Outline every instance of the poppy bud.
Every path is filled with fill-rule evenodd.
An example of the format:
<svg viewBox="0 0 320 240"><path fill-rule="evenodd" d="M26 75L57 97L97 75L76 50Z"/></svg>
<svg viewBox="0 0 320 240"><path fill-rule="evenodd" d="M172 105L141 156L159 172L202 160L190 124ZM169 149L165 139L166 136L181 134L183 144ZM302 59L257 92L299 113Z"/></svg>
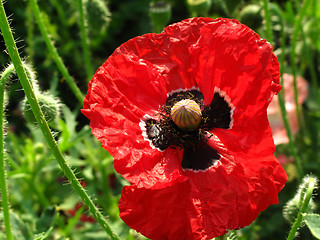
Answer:
<svg viewBox="0 0 320 240"><path fill-rule="evenodd" d="M86 11L87 25L88 26L95 26L93 27L87 27L87 30L90 37L89 36L90 42L90 46L94 47L99 46L105 37L108 31L109 24L111 20L111 13L108 7L108 5L106 1L102 0L92 0L88 1L84 1L83 4L83 10Z"/></svg>
<svg viewBox="0 0 320 240"><path fill-rule="evenodd" d="M38 101L45 118L47 122L52 122L59 117L60 113L60 104L58 100L50 94L46 93L38 93L37 95L37 99ZM35 123L36 121L35 117L31 109L30 104L27 100L26 98L23 103L23 109L24 115L28 122Z"/></svg>
<svg viewBox="0 0 320 240"><path fill-rule="evenodd" d="M302 181L296 194L292 199L287 202L283 209L283 215L286 220L290 223L293 224L302 206L303 201L302 201L305 197L308 188L310 176L306 176ZM311 198L306 210L306 213L312 213L316 210L316 206L314 202Z"/></svg>
<svg viewBox="0 0 320 240"><path fill-rule="evenodd" d="M177 126L181 129L187 131L192 131L198 128L199 125L201 121L201 111L200 107L195 101L188 99L184 99L174 104L174 105L171 109L171 115L172 119Z"/></svg>
<svg viewBox="0 0 320 240"><path fill-rule="evenodd" d="M151 3L150 6L149 13L152 23L155 32L157 33L161 32L164 27L168 24L171 18L171 6L169 3L162 1L158 1L160 2Z"/></svg>
<svg viewBox="0 0 320 240"><path fill-rule="evenodd" d="M263 16L262 18L261 12L262 8L258 5L251 4L246 6L241 10L239 17L239 21L244 24L248 26L253 29L257 29L262 26Z"/></svg>
<svg viewBox="0 0 320 240"><path fill-rule="evenodd" d="M197 16L207 16L208 14L208 12L211 6L211 0L187 0L187 4L190 12L191 12L192 15Z"/></svg>

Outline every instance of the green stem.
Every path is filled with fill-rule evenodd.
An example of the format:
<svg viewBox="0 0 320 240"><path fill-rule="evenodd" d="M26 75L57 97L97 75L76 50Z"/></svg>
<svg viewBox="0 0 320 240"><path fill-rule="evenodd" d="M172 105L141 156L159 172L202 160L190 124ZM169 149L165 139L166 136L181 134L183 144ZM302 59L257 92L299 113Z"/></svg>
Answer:
<svg viewBox="0 0 320 240"><path fill-rule="evenodd" d="M278 98L281 111L281 113L284 124L287 134L289 140L289 144L290 150L296 166L298 174L298 178L301 180L303 177L303 170L300 158L296 150L295 144L294 144L292 132L290 127L286 111L284 96L284 92L278 94ZM281 78L282 79L283 79L282 75Z"/></svg>
<svg viewBox="0 0 320 240"><path fill-rule="evenodd" d="M301 33L303 41L303 43L305 46L305 53L307 61L310 71L312 88L313 88L316 100L317 100L318 106L320 109L320 95L318 90L319 88L317 75L316 70L315 63L313 59L314 56L312 51L310 51L311 46L308 46L307 39L306 41L306 36L304 33L302 25L301 28Z"/></svg>
<svg viewBox="0 0 320 240"><path fill-rule="evenodd" d="M29 57L30 62L34 61L33 60L34 54L34 20L32 10L30 3L27 4L26 13L26 23L25 25L27 29L27 53Z"/></svg>
<svg viewBox="0 0 320 240"><path fill-rule="evenodd" d="M306 192L303 203L295 221L292 227L288 236L287 240L293 240L300 225L302 221L303 215L303 213L305 213L309 203L312 196L313 191L315 186L315 179L312 177L310 177L309 180L307 192Z"/></svg>
<svg viewBox="0 0 320 240"><path fill-rule="evenodd" d="M93 202L79 182L74 173L68 165L61 152L59 149L57 144L44 117L32 87L28 79L16 46L5 12L2 2L0 0L0 25L3 37L10 57L14 65L17 74L24 91L29 102L32 110L42 132L52 152L64 173L70 182L72 186L79 195L90 211L112 240L118 240L119 238L114 234L109 225L105 219L94 204ZM35 4L35 0L30 0L33 1Z"/></svg>
<svg viewBox="0 0 320 240"><path fill-rule="evenodd" d="M81 105L83 102L84 97L74 80L70 75L67 69L58 53L56 47L55 49L54 45L49 36L49 34L45 24L42 18L40 10L36 0L30 0L31 6L37 23L39 27L40 31L49 51L53 58L58 68L65 79L70 88L77 98Z"/></svg>
<svg viewBox="0 0 320 240"><path fill-rule="evenodd" d="M307 7L309 4L310 0L304 0L301 9L297 3L296 4L297 9L300 9L297 19L295 19L294 28L291 44L290 55L292 71L294 87L294 96L296 108L296 113L299 125L300 129L301 127L301 116L300 112L301 112L300 106L298 103L298 99L297 78L297 72L296 53L296 49L297 41L300 29L301 29L301 23L306 11Z"/></svg>
<svg viewBox="0 0 320 240"><path fill-rule="evenodd" d="M293 139L293 135L291 129L288 119L285 104L285 89L282 89L278 94L279 103L282 117L287 134L289 141L289 145L291 153L295 161L295 163L298 173L300 181L301 180L303 176L303 171L301 161L296 150ZM282 14L279 9L276 9L281 21L281 53L280 62L281 82L282 87L283 85L283 78L285 62L285 53L286 41L284 27L284 23L283 19ZM267 19L266 18L267 30L267 39L269 42L273 42L273 38L271 28L271 23L270 19ZM269 11L270 10L266 9L265 8L265 12L269 12L265 16L270 18ZM268 8L268 0L265 0L265 5L263 7Z"/></svg>
<svg viewBox="0 0 320 240"><path fill-rule="evenodd" d="M6 239L10 240L14 239L13 238L10 221L9 204L9 199L8 195L6 179L5 170L4 147L4 131L3 133L4 125L4 98L5 86L8 78L14 71L14 67L13 65L9 65L3 73L2 73L0 81L0 136L0 187L2 204L4 220L5 227ZM0 8L1 21L2 23L2 16L3 14L1 9Z"/></svg>
<svg viewBox="0 0 320 240"><path fill-rule="evenodd" d="M60 0L49 0L50 3L57 12L57 16L61 25L63 26L67 26L66 21L67 23L67 19L65 15L66 13L64 10L65 6L58 1ZM62 38L66 41L71 41L70 34L70 33L67 28L68 27L61 27L63 28L59 28L60 33L61 31Z"/></svg>
<svg viewBox="0 0 320 240"><path fill-rule="evenodd" d="M282 117L287 134L289 141L289 145L291 153L294 159L295 164L297 169L299 179L302 180L304 173L303 175L303 170L300 158L298 155L293 139L293 135L291 129L288 119L285 104L285 89L283 89L278 95L279 103L281 111ZM285 62L286 36L285 38L284 22L282 16L281 17L281 53L280 62L281 82L282 87L283 85L283 78Z"/></svg>
<svg viewBox="0 0 320 240"><path fill-rule="evenodd" d="M267 40L271 43L269 44L273 45L273 38L271 25L271 21L269 9L268 3L269 4L268 0L264 0L264 11L265 15L266 29L266 34Z"/></svg>
<svg viewBox="0 0 320 240"><path fill-rule="evenodd" d="M81 37L83 50L85 67L86 67L88 82L92 77L93 71L91 63L91 57L89 47L89 43L87 33L87 28L86 13L85 9L83 5L83 0L78 0L78 7L80 18L80 23Z"/></svg>

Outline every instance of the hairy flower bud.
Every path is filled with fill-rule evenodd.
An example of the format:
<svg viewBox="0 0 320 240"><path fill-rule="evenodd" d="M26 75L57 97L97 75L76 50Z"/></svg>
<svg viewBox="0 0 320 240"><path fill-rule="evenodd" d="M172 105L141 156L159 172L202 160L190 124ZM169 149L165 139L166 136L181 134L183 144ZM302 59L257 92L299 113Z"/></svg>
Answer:
<svg viewBox="0 0 320 240"><path fill-rule="evenodd" d="M181 129L187 131L192 131L196 129L199 125L201 121L201 111L200 107L195 101L188 99L184 99L174 104L174 105L171 109L171 115L172 119L177 126Z"/></svg>
<svg viewBox="0 0 320 240"><path fill-rule="evenodd" d="M50 94L46 93L38 93L37 95L37 99L38 101L45 118L47 122L52 122L60 116L60 104L59 100L54 97ZM26 98L23 104L23 109L24 115L27 120L28 121L32 123L36 123L36 120L34 115L31 109L30 104L27 100Z"/></svg>
<svg viewBox="0 0 320 240"><path fill-rule="evenodd" d="M286 203L283 209L283 215L286 220L291 224L293 224L296 219L301 208L303 203L303 198L304 200L309 184L309 178L314 176L305 176L300 185L295 196L290 200ZM312 198L311 198L309 203L305 211L305 213L312 213L315 211L316 207L315 203Z"/></svg>

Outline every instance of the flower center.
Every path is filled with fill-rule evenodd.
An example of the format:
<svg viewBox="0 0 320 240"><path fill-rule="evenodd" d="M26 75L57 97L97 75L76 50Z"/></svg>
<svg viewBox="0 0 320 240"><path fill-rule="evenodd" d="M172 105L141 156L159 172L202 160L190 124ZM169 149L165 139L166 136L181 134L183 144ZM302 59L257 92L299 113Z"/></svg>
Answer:
<svg viewBox="0 0 320 240"><path fill-rule="evenodd" d="M232 128L232 115L234 107L225 93L217 89L210 104L206 105L203 104L203 96L201 92L194 89L184 91L184 90L174 92L168 96L165 106L160 106L159 111L160 119L155 119L149 118L144 120L147 138L151 141L152 145L162 151L170 147L184 149L181 165L183 169L200 170L205 170L212 166L216 160L220 158L218 151L207 144L207 142L211 135L210 131L215 128L228 129Z"/></svg>
<svg viewBox="0 0 320 240"><path fill-rule="evenodd" d="M184 99L174 104L174 105L171 109L171 114L170 114L173 121L179 128L185 131L192 131L196 130L199 126L201 122L201 116L202 116L200 107L194 100L188 99Z"/></svg>

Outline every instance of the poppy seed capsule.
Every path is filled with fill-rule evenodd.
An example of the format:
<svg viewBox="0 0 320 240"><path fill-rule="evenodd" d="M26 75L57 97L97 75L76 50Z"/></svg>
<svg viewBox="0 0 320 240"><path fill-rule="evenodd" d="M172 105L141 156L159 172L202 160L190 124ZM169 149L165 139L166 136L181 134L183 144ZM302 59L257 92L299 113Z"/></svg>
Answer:
<svg viewBox="0 0 320 240"><path fill-rule="evenodd" d="M181 129L187 131L192 131L198 128L199 125L201 121L201 110L199 105L193 100L188 99L184 99L180 101L174 104L174 105L171 109L171 117L174 123Z"/></svg>

